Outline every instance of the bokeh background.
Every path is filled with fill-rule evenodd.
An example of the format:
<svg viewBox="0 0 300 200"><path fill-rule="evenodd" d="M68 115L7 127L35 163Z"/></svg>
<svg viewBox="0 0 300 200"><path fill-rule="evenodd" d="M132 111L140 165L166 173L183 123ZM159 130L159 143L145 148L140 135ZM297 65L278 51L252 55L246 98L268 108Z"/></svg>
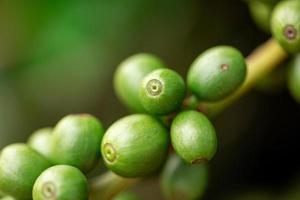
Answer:
<svg viewBox="0 0 300 200"><path fill-rule="evenodd" d="M240 0L212 0L208 1L182 0L69 0L62 1L57 0L0 0L0 148L12 142L24 142L34 130L47 126L53 126L65 114L87 112L99 117L107 128L113 121L129 113L117 99L113 91L112 81L114 70L122 60L135 53L146 52L155 54L164 60L170 68L175 69L184 76L193 60L204 50L215 45L232 45L240 49L245 56L270 36L257 28L250 17L246 3ZM284 87L270 91L255 89L226 111L215 120L220 145L216 157L211 164L211 175L209 187L204 200L233 199L240 194L245 195L239 198L258 200L264 196L280 196L300 189L299 168L299 130L300 108ZM135 188L145 199L162 199L156 181L152 179Z"/></svg>

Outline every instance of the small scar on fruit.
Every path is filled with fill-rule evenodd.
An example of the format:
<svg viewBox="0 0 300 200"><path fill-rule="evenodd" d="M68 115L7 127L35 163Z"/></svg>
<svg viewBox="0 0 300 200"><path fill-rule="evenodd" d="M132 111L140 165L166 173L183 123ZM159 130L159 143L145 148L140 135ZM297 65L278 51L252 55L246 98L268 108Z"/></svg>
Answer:
<svg viewBox="0 0 300 200"><path fill-rule="evenodd" d="M225 71L229 69L229 65L227 64L222 64L221 67L221 69Z"/></svg>
<svg viewBox="0 0 300 200"><path fill-rule="evenodd" d="M297 35L297 31L294 27L293 25L287 25L284 29L284 35L287 39L292 40L296 39Z"/></svg>
<svg viewBox="0 0 300 200"><path fill-rule="evenodd" d="M197 158L191 161L191 164L203 164L208 162L208 159L204 157L201 157Z"/></svg>
<svg viewBox="0 0 300 200"><path fill-rule="evenodd" d="M45 198L54 198L56 195L56 190L55 185L51 182L46 182L42 187L42 193Z"/></svg>
<svg viewBox="0 0 300 200"><path fill-rule="evenodd" d="M116 152L112 144L108 143L107 142L104 146L104 150L105 154L104 153L106 160L108 160L109 162L113 162L115 161L117 157Z"/></svg>
<svg viewBox="0 0 300 200"><path fill-rule="evenodd" d="M156 79L153 79L148 82L146 88L147 86L147 89L148 93L152 95L153 96L158 96L162 91L162 87L163 87L161 82L160 81Z"/></svg>

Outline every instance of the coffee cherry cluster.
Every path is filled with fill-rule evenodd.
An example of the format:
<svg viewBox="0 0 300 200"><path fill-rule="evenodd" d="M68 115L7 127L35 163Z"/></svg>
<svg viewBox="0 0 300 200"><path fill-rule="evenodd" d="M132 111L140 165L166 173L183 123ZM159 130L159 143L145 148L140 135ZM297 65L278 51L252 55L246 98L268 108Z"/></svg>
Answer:
<svg viewBox="0 0 300 200"><path fill-rule="evenodd" d="M300 1L298 0L289 0L287 1L282 1L276 5L273 11L271 19L271 26L273 35L276 39L282 46L284 49L291 53L296 53L300 51Z"/></svg>
<svg viewBox="0 0 300 200"><path fill-rule="evenodd" d="M86 114L69 115L62 118L55 126L41 129L33 133L26 144L15 144L5 147L0 153L0 191L18 199L32 199L36 200L49 199L88 199L89 195L88 188L88 182L85 174L94 167L102 156L104 163L108 169L120 176L131 178L147 176L159 171L166 161L171 145L177 154L181 157L180 161L192 164L204 164L211 160L217 150L217 140L215 130L212 124L204 114L194 110L188 110L182 105L187 93L187 89L196 97L195 101L215 101L227 96L239 87L245 78L246 72L246 65L242 54L233 47L223 46L218 46L207 51L200 55L189 70L187 86L182 77L176 72L168 68L158 57L148 54L141 54L135 55L122 62L116 71L114 79L116 93L122 102L132 110L139 113L126 116L116 121L105 131L100 121L93 116ZM174 120L169 124L164 124L162 118L166 116L173 116ZM203 167L199 167L199 179L201 176ZM198 170L198 166L190 170Z"/></svg>
<svg viewBox="0 0 300 200"><path fill-rule="evenodd" d="M127 59L119 66L114 77L116 94L125 105L128 105L128 96L120 94L127 94L136 101L136 105L128 107L133 111L140 113L124 117L113 124L106 132L101 145L102 153L105 163L108 168L121 176L129 177L146 176L158 170L160 166L164 163L170 144L178 155L187 162L192 164L201 163L207 163L215 154L217 147L217 140L215 130L212 124L205 115L195 110L186 110L183 103L188 91L197 97L197 102L203 101L207 102L211 102L223 99L233 92L242 84L245 79L247 69L244 57L236 48L228 46L217 46L206 51L200 55L192 65L187 76L187 84L185 84L184 79L176 72L166 67L160 59L155 56L147 54L138 54ZM173 116L174 120L170 123L171 127L169 131L160 120L162 116ZM139 83L137 80L135 86L131 88L134 77L139 77Z"/></svg>
<svg viewBox="0 0 300 200"><path fill-rule="evenodd" d="M85 200L89 198L88 180L86 174L95 167L99 160L103 160L106 167L119 176L130 178L145 177L160 171L164 165L161 176L161 187L167 199L195 199L201 196L205 190L208 173L206 163L212 159L217 149L217 138L215 129L211 121L198 107L199 102L212 103L224 99L237 90L245 80L247 72L247 66L244 58L240 51L230 46L219 46L208 49L199 55L188 70L186 79L170 68L156 56L146 53L134 55L128 58L119 65L114 76L114 85L115 93L123 104L136 114L125 116L115 122L106 130L98 119L88 114L76 114L65 116L53 127L43 128L33 133L26 143L11 144L2 149L0 153L0 193L9 196L14 199L53 200ZM257 4L270 6L262 12L252 12L253 16L261 15L265 24L270 27L274 37L287 52L296 53L300 52L300 1L296 0L279 1L275 0L256 0L249 4L252 10ZM288 78L288 84L292 95L300 102L300 62L299 55L295 55L290 64L291 68ZM175 154L171 156L167 158L174 150Z"/></svg>
<svg viewBox="0 0 300 200"><path fill-rule="evenodd" d="M287 63L283 64L289 66L289 70L287 78L287 84L291 94L297 102L300 102L300 91L299 93L300 85L300 64L299 60L300 44L300 0L287 0L283 1L277 0L252 0L248 2L249 10L254 20L259 27L265 30L271 30L273 36L279 43L290 55L292 59Z"/></svg>
<svg viewBox="0 0 300 200"><path fill-rule="evenodd" d="M258 26L262 29L268 32L271 31L273 36L287 52L292 53L296 53L300 52L300 0L286 0L282 1L278 0L249 0L248 3L249 9L252 17Z"/></svg>
<svg viewBox="0 0 300 200"><path fill-rule="evenodd" d="M17 199L28 199L41 200L54 199L58 200L62 199L80 199L84 200L89 198L87 180L84 174L92 169L100 158L100 145L104 132L101 122L93 116L86 114L80 114L78 115L69 115L60 120L54 128L44 128L34 132L28 140L27 144L22 143L9 145L3 149L0 154L0 191Z"/></svg>

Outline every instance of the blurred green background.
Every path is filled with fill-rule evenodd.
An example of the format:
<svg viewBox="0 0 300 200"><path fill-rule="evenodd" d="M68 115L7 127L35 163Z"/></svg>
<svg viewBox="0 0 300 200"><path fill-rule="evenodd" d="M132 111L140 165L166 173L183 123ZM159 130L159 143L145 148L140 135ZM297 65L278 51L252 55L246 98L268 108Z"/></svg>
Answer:
<svg viewBox="0 0 300 200"><path fill-rule="evenodd" d="M38 128L54 125L65 114L87 112L95 115L101 119L106 127L121 116L128 113L118 100L113 92L112 79L114 71L118 64L127 57L135 53L146 52L155 54L162 58L171 68L175 69L184 76L195 57L209 47L222 44L235 46L241 50L245 56L253 49L269 37L255 26L250 17L245 3L240 0L213 0L209 1L183 0L67 0L42 0L0 0L0 148L10 143L26 141L27 136ZM212 175L210 187L206 199L222 199L233 192L251 189L282 193L298 173L299 165L297 150L293 135L299 115L299 107L289 96L285 90L278 93L266 95L259 92L253 92L224 113L215 122L219 135L220 145L217 156L212 163ZM140 193L153 194L147 197L153 200L157 185L154 181L136 188ZM288 139L282 140L282 133ZM286 115L294 116L288 120ZM279 145L284 141L284 146Z"/></svg>

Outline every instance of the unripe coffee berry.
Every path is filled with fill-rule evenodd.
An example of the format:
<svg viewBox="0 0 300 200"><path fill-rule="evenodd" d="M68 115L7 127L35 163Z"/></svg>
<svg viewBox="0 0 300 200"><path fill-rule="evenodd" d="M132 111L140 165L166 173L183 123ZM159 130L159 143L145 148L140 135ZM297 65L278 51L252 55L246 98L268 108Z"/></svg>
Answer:
<svg viewBox="0 0 300 200"><path fill-rule="evenodd" d="M33 190L33 200L76 200L88 200L88 189L86 177L82 173L80 170L74 167L66 165L58 165L49 168L42 173L37 179L34 185Z"/></svg>
<svg viewBox="0 0 300 200"><path fill-rule="evenodd" d="M160 115L167 114L177 109L181 104L185 96L185 85L184 81L179 74L172 70L168 69L158 69L148 74L142 81L140 88L140 99L141 103L147 112L154 114Z"/></svg>
<svg viewBox="0 0 300 200"><path fill-rule="evenodd" d="M51 148L51 141L50 143L52 136L52 128L48 127L49 128L43 128L36 131L29 137L28 142L27 142L30 147L38 152L48 159L50 158Z"/></svg>
<svg viewBox="0 0 300 200"><path fill-rule="evenodd" d="M200 199L203 195L206 189L208 180L208 169L207 165L191 165L185 162L180 158L174 154L169 157L163 170L161 176L160 181L160 185L162 189L164 195L166 199L173 200L191 200Z"/></svg>
<svg viewBox="0 0 300 200"><path fill-rule="evenodd" d="M288 75L288 87L291 94L293 96L296 101L300 103L300 54L298 54L291 60L290 64L289 68L290 67Z"/></svg>
<svg viewBox="0 0 300 200"><path fill-rule="evenodd" d="M139 98L139 92L140 84L143 78L149 73L156 69L164 68L165 64L157 57L150 54L143 53L137 54L132 56L128 58L119 65L115 73L114 78L114 90L118 97L127 107L133 111L138 112L144 112L145 110L141 104Z"/></svg>
<svg viewBox="0 0 300 200"><path fill-rule="evenodd" d="M55 127L52 134L51 147L51 159L53 163L58 164L65 164L74 166L84 171L90 170L94 165L100 155L99 147L104 133L104 130L101 122L94 117L90 115L86 114L79 114L75 115L69 115L61 119Z"/></svg>
<svg viewBox="0 0 300 200"><path fill-rule="evenodd" d="M46 169L51 166L48 160L40 154L25 144L12 144L7 146L1 151L0 156L0 190L6 194L10 195L18 199L22 199L27 200L31 199L32 195L32 189L35 181L38 176Z"/></svg>
<svg viewBox="0 0 300 200"><path fill-rule="evenodd" d="M154 117L144 114L136 114L121 118L109 127L103 138L101 147L102 155L106 165L110 170L123 177L139 177L148 175L156 171L162 164L165 160L168 150L168 145L169 137L167 131L162 124L157 121Z"/></svg>
<svg viewBox="0 0 300 200"><path fill-rule="evenodd" d="M217 147L217 140L215 130L211 123L204 114L196 111L183 111L177 115L172 123L171 128L171 139L172 145L177 154L181 157L186 161L193 164L196 163L205 163L209 161L214 155L216 151Z"/></svg>
<svg viewBox="0 0 300 200"><path fill-rule="evenodd" d="M232 47L228 46L218 46L207 50L198 57L194 62L188 72L187 80L188 84L188 88L202 101L216 101L221 99L225 97L237 89L243 82L246 76L246 65L245 60L242 54L236 49Z"/></svg>
<svg viewBox="0 0 300 200"><path fill-rule="evenodd" d="M247 1L251 17L252 17L257 26L261 29L266 32L270 32L270 21L272 12L274 5L274 3L266 1L256 0L251 0Z"/></svg>
<svg viewBox="0 0 300 200"><path fill-rule="evenodd" d="M300 1L298 0L285 0L287 1L282 1L276 5L273 12L271 20L271 24L272 30L273 35L276 39L281 45L284 49L291 53L295 53L300 51Z"/></svg>

